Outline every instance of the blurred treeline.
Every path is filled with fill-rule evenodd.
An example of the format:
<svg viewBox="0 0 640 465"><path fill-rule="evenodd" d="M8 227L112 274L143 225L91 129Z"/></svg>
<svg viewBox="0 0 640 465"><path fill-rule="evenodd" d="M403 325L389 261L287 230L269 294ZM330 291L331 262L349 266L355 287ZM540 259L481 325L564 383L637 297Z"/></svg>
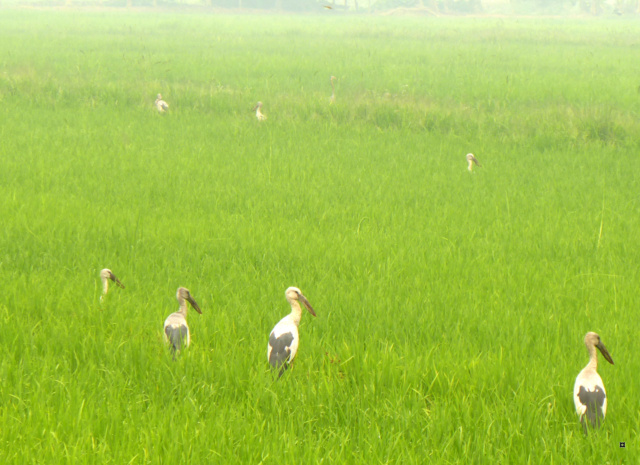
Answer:
<svg viewBox="0 0 640 465"><path fill-rule="evenodd" d="M640 0L0 0L0 7L14 5L63 6L145 7L168 8L193 7L253 11L312 12L331 14L340 14L346 12L371 12L385 14L407 14L436 16L450 14L505 14L582 15L633 15L640 14Z"/></svg>

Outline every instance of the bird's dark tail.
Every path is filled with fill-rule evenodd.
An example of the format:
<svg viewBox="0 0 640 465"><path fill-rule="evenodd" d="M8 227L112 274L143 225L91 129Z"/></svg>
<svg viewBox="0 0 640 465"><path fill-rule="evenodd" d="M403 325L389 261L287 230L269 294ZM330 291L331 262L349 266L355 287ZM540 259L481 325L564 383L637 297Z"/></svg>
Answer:
<svg viewBox="0 0 640 465"><path fill-rule="evenodd" d="M177 327L172 327L168 326L165 330L165 333L171 345L170 349L172 353L173 360L176 361L176 353L181 350L184 341L187 337L187 328L183 326Z"/></svg>
<svg viewBox="0 0 640 465"><path fill-rule="evenodd" d="M282 363L278 368L279 372L278 375L278 379L283 376L289 365L288 363Z"/></svg>

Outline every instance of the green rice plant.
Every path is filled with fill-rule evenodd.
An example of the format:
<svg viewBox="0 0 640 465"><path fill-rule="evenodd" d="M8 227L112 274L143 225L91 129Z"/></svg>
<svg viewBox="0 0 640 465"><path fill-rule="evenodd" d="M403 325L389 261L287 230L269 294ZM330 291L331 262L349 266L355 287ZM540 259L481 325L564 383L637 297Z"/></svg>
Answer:
<svg viewBox="0 0 640 465"><path fill-rule="evenodd" d="M4 10L0 18L0 322L0 463L419 463L633 463L638 442L636 308L638 204L638 110L635 47L638 25L631 21L202 15L158 12ZM591 329L601 334L617 365L600 367L609 397L608 414L602 430L584 437L571 401L573 381L588 359L581 338ZM266 360L268 330L289 311L283 293L291 284L302 288L319 315L302 317L299 351L293 369L276 382ZM174 361L162 338L163 319L177 308L176 287L188 286L204 312L188 314L193 344ZM110 267L127 288L111 290L101 305L98 272ZM152 104L158 92L171 104L167 114L157 114ZM471 151L484 166L467 172L465 155ZM259 123L250 109L260 100L268 120ZM329 105L331 75L336 76L336 104Z"/></svg>

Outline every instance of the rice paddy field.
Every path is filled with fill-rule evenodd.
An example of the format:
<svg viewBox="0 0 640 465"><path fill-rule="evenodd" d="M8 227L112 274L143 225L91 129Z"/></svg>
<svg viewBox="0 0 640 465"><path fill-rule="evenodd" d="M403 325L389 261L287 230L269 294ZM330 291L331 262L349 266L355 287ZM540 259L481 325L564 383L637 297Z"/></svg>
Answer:
<svg viewBox="0 0 640 465"><path fill-rule="evenodd" d="M155 11L4 9L0 19L0 464L313 464L636 464L640 437L638 306L640 205L640 77L640 23L630 20L242 15ZM598 331L616 363L598 365L608 393L608 413L602 429L584 436L573 406L572 383L589 358L582 340L587 331ZM283 292L289 285L301 288L318 315L302 314L299 351L292 369L275 381L266 360L269 330L290 311ZM163 340L162 323L177 308L176 287L187 286L204 313L190 312L191 346L174 361ZM102 304L98 272L108 266L127 288L112 288ZM163 116L152 107L157 92L171 105ZM483 166L468 172L465 156L473 152ZM251 109L259 100L268 119L259 123ZM330 106L330 75L336 76L336 102Z"/></svg>

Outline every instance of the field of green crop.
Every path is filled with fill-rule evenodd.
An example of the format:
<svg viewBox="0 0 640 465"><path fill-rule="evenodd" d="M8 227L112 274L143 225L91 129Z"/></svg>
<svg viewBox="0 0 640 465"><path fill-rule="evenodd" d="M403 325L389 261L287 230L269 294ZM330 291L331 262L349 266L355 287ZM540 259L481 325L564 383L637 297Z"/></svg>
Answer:
<svg viewBox="0 0 640 465"><path fill-rule="evenodd" d="M0 17L0 463L5 464L540 464L635 464L640 456L639 361L640 101L638 73L640 24L632 21L271 16L220 16L204 13L2 10ZM588 360L582 340L587 331L598 331L616 363L598 367L608 392L608 414L602 430L584 437L571 401L574 379ZM266 360L268 333L289 310L283 291L293 284L305 293L319 316L303 315L298 355L293 369L274 382ZM193 344L174 362L162 339L162 322L176 308L176 287L187 286L204 312L188 314ZM110 267L127 289L113 288L101 305L98 272ZM170 112L159 116L152 106L158 91L170 103ZM483 166L468 173L464 155L472 151ZM259 124L251 110L259 99L269 120ZM335 105L329 105L331 75L337 76Z"/></svg>

